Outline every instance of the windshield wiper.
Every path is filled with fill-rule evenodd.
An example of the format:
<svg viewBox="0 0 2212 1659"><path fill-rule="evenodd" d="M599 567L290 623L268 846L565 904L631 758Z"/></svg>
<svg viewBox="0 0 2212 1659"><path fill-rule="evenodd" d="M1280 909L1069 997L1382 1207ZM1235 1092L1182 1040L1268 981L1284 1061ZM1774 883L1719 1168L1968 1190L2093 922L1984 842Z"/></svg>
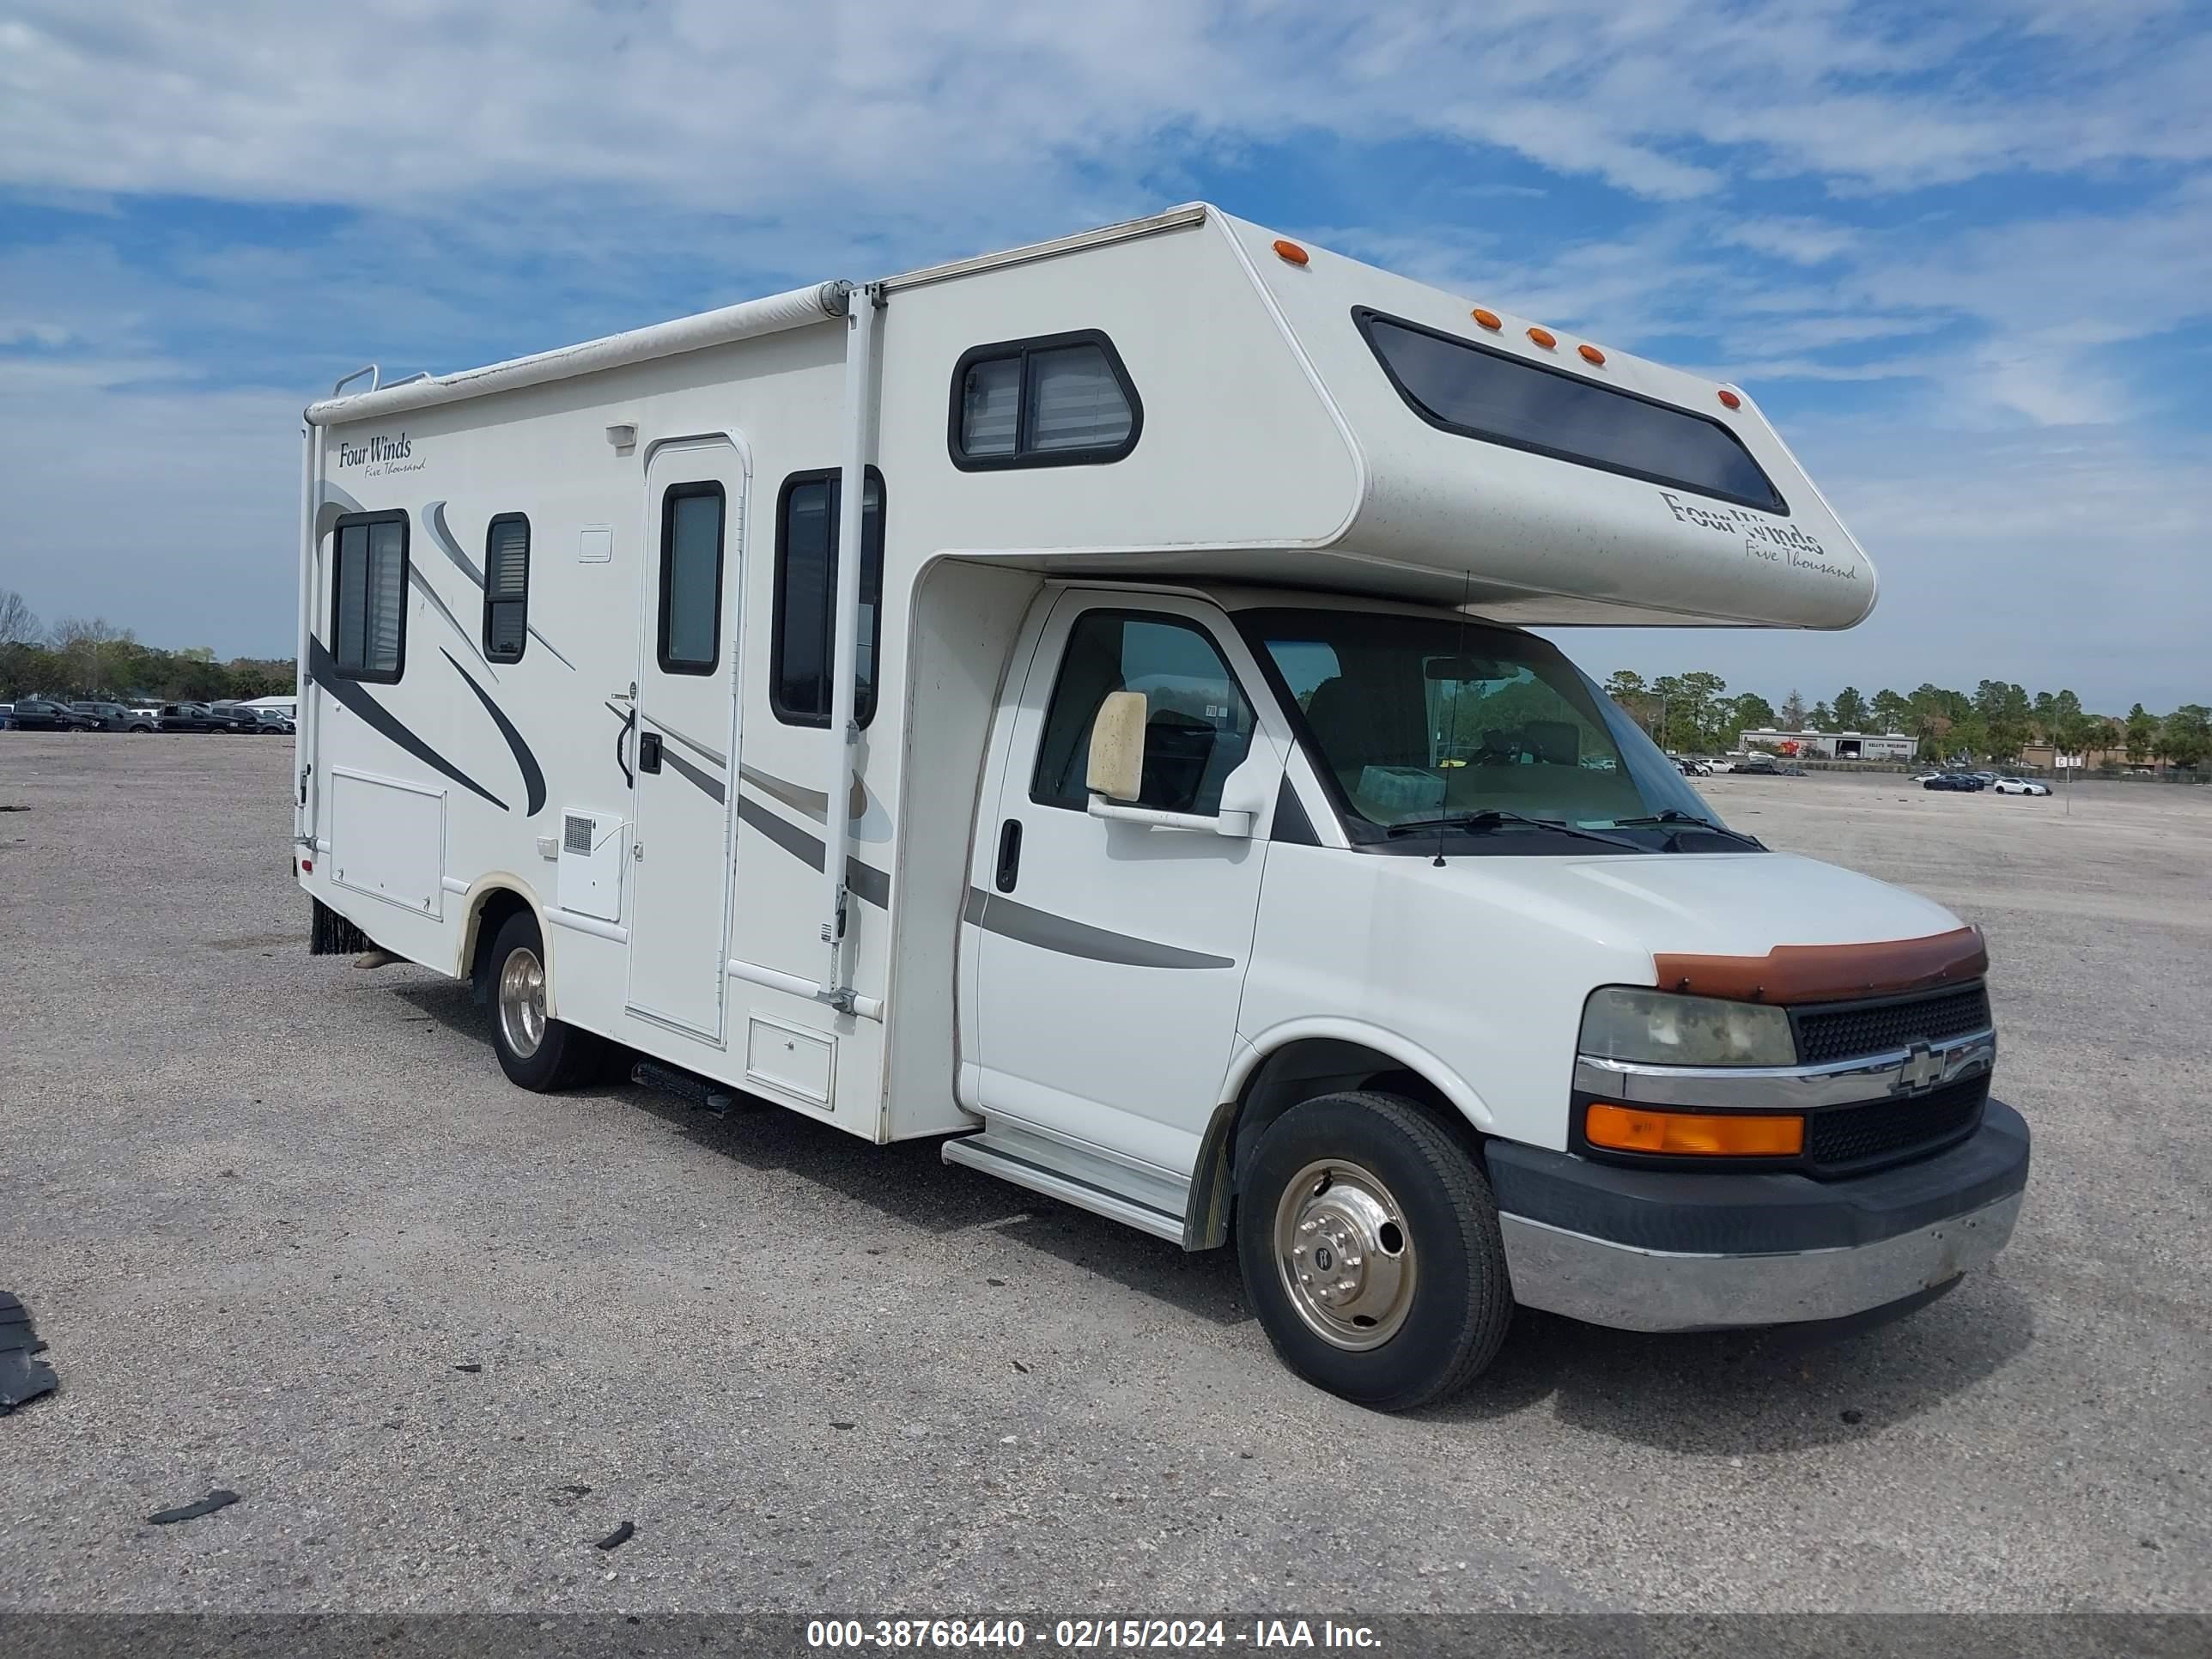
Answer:
<svg viewBox="0 0 2212 1659"><path fill-rule="evenodd" d="M1765 851L1764 843L1747 833L1734 830L1709 818L1669 808L1655 814L1611 820L1613 828L1668 827L1700 828L1741 842Z"/></svg>
<svg viewBox="0 0 2212 1659"><path fill-rule="evenodd" d="M1400 822L1389 826L1387 832L1390 837L1456 830L1472 833L1486 833L1508 824L1530 826L1639 853L1651 850L1635 842L1556 819L1544 818L1496 809L1487 809L1470 813L1445 815L1423 819Z"/></svg>

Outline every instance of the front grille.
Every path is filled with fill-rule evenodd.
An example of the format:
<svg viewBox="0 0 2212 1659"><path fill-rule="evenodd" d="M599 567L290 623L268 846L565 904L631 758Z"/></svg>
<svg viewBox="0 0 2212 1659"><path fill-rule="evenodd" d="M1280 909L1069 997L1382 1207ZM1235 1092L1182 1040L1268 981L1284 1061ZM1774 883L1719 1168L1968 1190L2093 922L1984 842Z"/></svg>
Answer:
<svg viewBox="0 0 2212 1659"><path fill-rule="evenodd" d="M1851 1003L1799 1011L1794 1016L1800 1061L1808 1065L1844 1060L1905 1048L1916 1042L1934 1043L1990 1028L1991 1021L1986 986L1978 983L1968 987L1881 1001Z"/></svg>
<svg viewBox="0 0 2212 1659"><path fill-rule="evenodd" d="M1924 1153L1965 1137L1978 1126L1990 1091L1990 1079L1987 1073L1923 1094L1813 1112L1807 1116L1805 1157L1808 1164L1822 1174L1852 1173Z"/></svg>

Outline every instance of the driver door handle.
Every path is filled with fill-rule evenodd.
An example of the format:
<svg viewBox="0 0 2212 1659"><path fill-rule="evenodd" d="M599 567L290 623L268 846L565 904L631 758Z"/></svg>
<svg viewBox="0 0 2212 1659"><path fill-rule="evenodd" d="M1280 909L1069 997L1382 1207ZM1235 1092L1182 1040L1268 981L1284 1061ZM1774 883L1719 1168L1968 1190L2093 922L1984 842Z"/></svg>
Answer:
<svg viewBox="0 0 2212 1659"><path fill-rule="evenodd" d="M1022 822L1018 818L1007 818L1002 826L999 844L994 884L1000 892L1012 892L1017 884L1022 841Z"/></svg>

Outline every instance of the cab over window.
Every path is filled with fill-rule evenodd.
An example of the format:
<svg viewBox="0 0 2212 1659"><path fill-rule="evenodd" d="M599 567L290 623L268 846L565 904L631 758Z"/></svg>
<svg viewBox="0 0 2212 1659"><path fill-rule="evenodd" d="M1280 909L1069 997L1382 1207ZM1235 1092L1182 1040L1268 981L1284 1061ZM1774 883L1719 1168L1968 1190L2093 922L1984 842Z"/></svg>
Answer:
<svg viewBox="0 0 2212 1659"><path fill-rule="evenodd" d="M1249 752L1254 721L1251 708L1212 637L1191 622L1154 613L1093 610L1082 615L1070 632L1043 726L1030 789L1034 802L1083 811L1087 806L1086 777L1092 723L1108 694L1136 691L1147 698L1147 715L1140 806L1209 817L1218 812L1223 784Z"/></svg>

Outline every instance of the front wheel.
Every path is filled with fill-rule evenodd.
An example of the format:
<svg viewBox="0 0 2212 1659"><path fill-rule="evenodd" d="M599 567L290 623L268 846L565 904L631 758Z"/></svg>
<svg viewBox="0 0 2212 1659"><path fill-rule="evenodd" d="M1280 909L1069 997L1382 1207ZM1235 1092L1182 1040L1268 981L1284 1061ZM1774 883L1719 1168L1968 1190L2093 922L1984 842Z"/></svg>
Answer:
<svg viewBox="0 0 2212 1659"><path fill-rule="evenodd" d="M1428 1112L1403 1097L1361 1091L1325 1096L1294 1107L1267 1130L1238 1185L1237 1246L1248 1294L1280 1358L1303 1377L1341 1397L1379 1411L1403 1411L1435 1402L1461 1389L1489 1364L1504 1340L1513 1306L1497 1210L1486 1180L1470 1153Z"/></svg>
<svg viewBox="0 0 2212 1659"><path fill-rule="evenodd" d="M599 1052L599 1040L592 1035L547 1015L547 975L544 945L535 918L526 911L517 911L500 927L488 964L494 1012L493 1043L502 1071L517 1085L543 1093L568 1087L587 1077Z"/></svg>

